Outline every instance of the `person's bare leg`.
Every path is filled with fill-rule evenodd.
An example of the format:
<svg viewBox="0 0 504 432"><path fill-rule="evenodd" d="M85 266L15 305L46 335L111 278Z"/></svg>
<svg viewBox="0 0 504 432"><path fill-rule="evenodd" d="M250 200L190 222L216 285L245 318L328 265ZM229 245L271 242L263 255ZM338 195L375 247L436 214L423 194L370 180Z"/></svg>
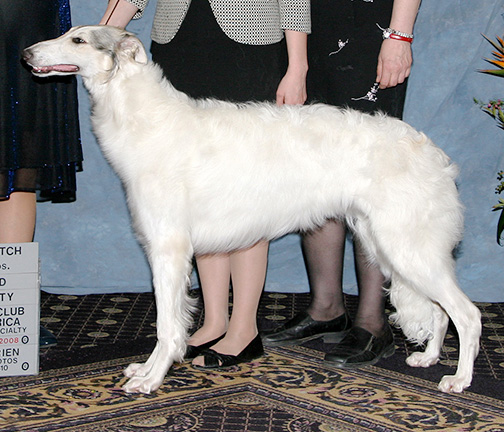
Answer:
<svg viewBox="0 0 504 432"><path fill-rule="evenodd" d="M9 199L0 201L0 243L10 243L31 242L33 239L36 217L36 194L32 192L13 192Z"/></svg>
<svg viewBox="0 0 504 432"><path fill-rule="evenodd" d="M267 264L267 258L269 243L261 242L250 248L234 252L230 256L230 266L233 289L233 308L226 336L210 348L222 354L237 355L258 335L257 322L257 311L265 280ZM204 360L201 356L193 359L193 364L202 365Z"/></svg>
<svg viewBox="0 0 504 432"><path fill-rule="evenodd" d="M0 243L20 243L33 241L36 219L36 194L33 192L13 192L9 199L0 201ZM40 329L40 347L43 348L56 344L56 339L53 334L41 326Z"/></svg>
<svg viewBox="0 0 504 432"><path fill-rule="evenodd" d="M189 345L197 346L206 343L219 337L227 331L229 316L229 292L231 267L229 254L215 254L211 255L196 256L196 260L198 272L202 290L204 307L204 322L201 328L196 331L188 340Z"/></svg>

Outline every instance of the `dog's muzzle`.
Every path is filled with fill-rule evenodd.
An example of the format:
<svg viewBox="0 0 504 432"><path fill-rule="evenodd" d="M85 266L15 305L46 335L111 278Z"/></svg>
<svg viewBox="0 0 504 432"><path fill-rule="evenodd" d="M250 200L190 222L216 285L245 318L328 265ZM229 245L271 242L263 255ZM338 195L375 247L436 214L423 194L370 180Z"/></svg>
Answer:
<svg viewBox="0 0 504 432"><path fill-rule="evenodd" d="M23 50L22 55L23 60L32 68L32 73L36 75L59 74L74 74L79 71L79 67L75 65L67 64L46 65L40 66L35 64L35 57L32 48L27 48Z"/></svg>

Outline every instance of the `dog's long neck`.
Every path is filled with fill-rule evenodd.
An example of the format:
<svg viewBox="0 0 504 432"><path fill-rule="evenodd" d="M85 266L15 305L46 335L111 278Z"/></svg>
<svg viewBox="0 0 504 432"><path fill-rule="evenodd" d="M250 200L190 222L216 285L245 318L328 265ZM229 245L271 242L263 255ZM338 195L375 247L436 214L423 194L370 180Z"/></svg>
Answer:
<svg viewBox="0 0 504 432"><path fill-rule="evenodd" d="M147 65L133 64L124 66L106 76L95 76L83 79L84 84L89 91L93 104L93 114L114 118L120 117L121 121L127 121L129 116L131 121L138 116L147 117L152 110L152 116L156 112L157 101L162 99L165 105L178 109L191 106L191 99L183 93L178 91L163 77L161 69L150 61Z"/></svg>

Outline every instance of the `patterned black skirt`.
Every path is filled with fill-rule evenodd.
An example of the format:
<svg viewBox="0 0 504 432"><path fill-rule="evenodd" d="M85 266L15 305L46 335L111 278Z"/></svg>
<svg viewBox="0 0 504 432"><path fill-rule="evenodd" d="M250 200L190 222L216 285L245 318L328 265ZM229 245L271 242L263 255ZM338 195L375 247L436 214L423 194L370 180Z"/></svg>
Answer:
<svg viewBox="0 0 504 432"><path fill-rule="evenodd" d="M338 106L346 106L368 112L380 110L398 118L402 116L406 92L406 83L389 89L379 90L375 82L378 57L382 43L382 29L389 26L392 10L393 0L319 0L311 2L312 18L312 32L308 40L309 65L308 80L308 96L311 101L319 101Z"/></svg>
<svg viewBox="0 0 504 432"><path fill-rule="evenodd" d="M238 102L251 101L274 101L276 97L276 90L286 70L287 56L285 41L269 45L249 45L236 42L229 38L219 27L208 1L192 1L186 16L179 30L171 42L164 44L152 43L151 51L155 62L161 65L165 75L176 88L195 98L213 97L218 99Z"/></svg>

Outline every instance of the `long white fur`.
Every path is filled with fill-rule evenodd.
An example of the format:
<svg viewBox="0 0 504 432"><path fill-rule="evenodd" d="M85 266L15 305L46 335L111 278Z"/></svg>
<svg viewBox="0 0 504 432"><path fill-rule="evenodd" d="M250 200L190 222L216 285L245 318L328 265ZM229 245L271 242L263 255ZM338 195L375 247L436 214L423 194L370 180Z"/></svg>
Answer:
<svg viewBox="0 0 504 432"><path fill-rule="evenodd" d="M478 353L481 328L479 311L458 287L454 272L453 250L461 238L463 224L462 211L455 184L457 170L446 155L425 136L402 121L378 114L374 116L321 104L279 107L269 103L236 104L209 99L197 101L178 91L164 78L159 67L148 60L143 47L137 38L124 30L102 26L75 27L58 39L39 43L26 50L24 57L37 74L68 74L59 67L43 70L39 67L63 64L75 65L92 97L94 129L104 153L124 183L132 217L151 264L158 312L157 325L158 344L145 364L131 364L124 373L130 378L123 388L127 391L149 393L159 388L172 363L183 359L191 311L187 288L193 255L236 250L295 231L312 230L330 218L344 217L368 249L369 260L377 263L391 282L390 298L397 311L392 317L408 338L418 343L428 342L425 352L414 353L406 361L412 366L426 367L437 363L450 316L460 336L460 357L456 375L443 377L438 387L444 392L460 392L471 384L474 359Z"/></svg>

